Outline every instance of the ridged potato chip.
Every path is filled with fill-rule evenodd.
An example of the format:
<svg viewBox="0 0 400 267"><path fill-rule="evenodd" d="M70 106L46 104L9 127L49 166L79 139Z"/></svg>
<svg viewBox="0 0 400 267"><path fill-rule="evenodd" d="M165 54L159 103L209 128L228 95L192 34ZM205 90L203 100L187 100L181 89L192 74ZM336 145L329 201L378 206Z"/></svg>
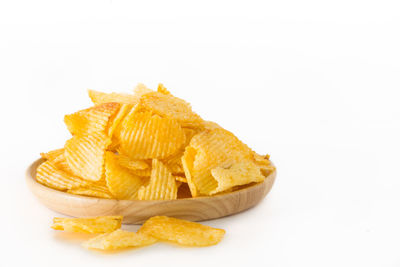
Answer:
<svg viewBox="0 0 400 267"><path fill-rule="evenodd" d="M127 168L123 167L119 164L117 155L112 152L106 152L105 169L105 177L108 188L115 198L120 199L135 199L138 191L141 186L145 184L145 181L140 177L134 174Z"/></svg>
<svg viewBox="0 0 400 267"><path fill-rule="evenodd" d="M83 243L83 246L88 249L111 250L120 249L130 247L141 247L150 245L155 243L158 241L156 238L140 233L129 232L119 229L110 233L106 233L95 237Z"/></svg>
<svg viewBox="0 0 400 267"><path fill-rule="evenodd" d="M104 133L100 132L95 132L88 135L80 136L75 136L68 140L65 145L65 157L67 161L69 166L74 174L82 178L87 180L96 181L100 180L103 176L104 172L104 165L105 151L111 142L111 140Z"/></svg>
<svg viewBox="0 0 400 267"><path fill-rule="evenodd" d="M196 186L193 181L192 177L192 173L194 173L193 165L197 151L193 147L188 146L186 149L182 158L182 164L190 191L192 196L195 197L199 194L198 193Z"/></svg>
<svg viewBox="0 0 400 267"><path fill-rule="evenodd" d="M163 84L159 83L157 90L159 92L166 95L172 95Z"/></svg>
<svg viewBox="0 0 400 267"><path fill-rule="evenodd" d="M113 196L106 185L103 184L93 183L86 187L81 187L68 190L67 192L72 194L79 195L94 197L96 197L108 199L112 199L114 197Z"/></svg>
<svg viewBox="0 0 400 267"><path fill-rule="evenodd" d="M59 155L64 154L64 148L59 148L61 149L56 149L48 152L46 153L40 153L41 157L44 159L51 160L53 160L59 156Z"/></svg>
<svg viewBox="0 0 400 267"><path fill-rule="evenodd" d="M110 119L113 115L117 113L120 108L120 103L104 103L87 109L81 110L75 113L64 116L64 121L68 129L72 135L84 135L89 134L93 132L102 132L107 133Z"/></svg>
<svg viewBox="0 0 400 267"><path fill-rule="evenodd" d="M221 166L222 167L227 167L237 162L247 159L252 159L253 152L235 136L230 132L224 129L217 128L212 130L206 130L194 136L185 151L190 151L184 157L183 161L186 176L191 190L193 186L198 190L200 194L209 195L217 188L218 184L211 174L211 169ZM188 157L188 154L195 154L195 156ZM185 168L185 163L188 167ZM191 193L195 196L194 192Z"/></svg>
<svg viewBox="0 0 400 267"><path fill-rule="evenodd" d="M150 169L149 165L148 164L145 160L135 160L131 159L127 156L120 154L118 156L117 154L118 163L122 166L131 170L143 170Z"/></svg>
<svg viewBox="0 0 400 267"><path fill-rule="evenodd" d="M210 192L210 194L213 194L227 190L235 186L247 184L254 182L262 182L265 178L262 174L259 166L251 160L245 160L247 161L242 161L232 164L229 168L217 167L211 170L212 175L218 184L217 188Z"/></svg>
<svg viewBox="0 0 400 267"><path fill-rule="evenodd" d="M59 190L64 190L81 187L88 186L89 182L86 181L78 177L72 175L64 171L59 169L52 161L47 160L40 165L37 169L36 174L36 180L40 183L52 188Z"/></svg>
<svg viewBox="0 0 400 267"><path fill-rule="evenodd" d="M200 116L193 112L190 105L185 101L176 97L162 93L158 92L154 92L143 95L140 99L140 106L147 110L150 110L155 113L161 116L171 118L176 120L184 127L197 127L201 125L203 121Z"/></svg>
<svg viewBox="0 0 400 267"><path fill-rule="evenodd" d="M118 133L119 150L122 154L126 155L133 159L165 158L173 154L181 148L185 142L185 133L177 121L167 118L163 118L150 112L139 112L133 109L125 118L122 123L120 132Z"/></svg>
<svg viewBox="0 0 400 267"><path fill-rule="evenodd" d="M154 92L154 90L150 89L145 85L141 83L139 83L134 89L134 96L138 99L140 99L141 96L151 92Z"/></svg>
<svg viewBox="0 0 400 267"><path fill-rule="evenodd" d="M96 233L104 233L111 232L121 227L123 216L98 216L100 217L80 218L54 218L52 228L56 230L63 230L68 232L91 233L91 234Z"/></svg>
<svg viewBox="0 0 400 267"><path fill-rule="evenodd" d="M156 159L153 159L151 175L149 185L141 187L138 193L138 200L162 200L177 199L177 183L175 178L164 164L160 161Z"/></svg>
<svg viewBox="0 0 400 267"><path fill-rule="evenodd" d="M161 240L173 242L185 246L209 246L214 245L220 242L225 234L225 230L214 228L197 223L165 216L156 216L147 220L139 230L138 232L149 235Z"/></svg>
<svg viewBox="0 0 400 267"><path fill-rule="evenodd" d="M185 177L179 176L175 176L176 181L178 181L184 183L188 183L187 179Z"/></svg>
<svg viewBox="0 0 400 267"><path fill-rule="evenodd" d="M63 152L63 153L59 155L55 158L49 161L53 162L57 168L70 174L72 174L72 171L67 162L65 157L65 153ZM62 150L64 151L64 149Z"/></svg>
<svg viewBox="0 0 400 267"><path fill-rule="evenodd" d="M90 98L95 105L99 105L100 104L114 102L122 104L133 104L133 105L137 104L139 99L135 96L131 94L117 93L106 93L88 89L88 94Z"/></svg>

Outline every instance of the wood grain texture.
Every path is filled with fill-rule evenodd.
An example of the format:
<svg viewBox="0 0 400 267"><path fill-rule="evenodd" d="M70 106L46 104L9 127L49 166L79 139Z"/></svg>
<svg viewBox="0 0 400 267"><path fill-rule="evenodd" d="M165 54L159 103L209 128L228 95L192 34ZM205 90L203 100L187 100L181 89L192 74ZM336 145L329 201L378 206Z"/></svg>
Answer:
<svg viewBox="0 0 400 267"><path fill-rule="evenodd" d="M253 184L239 190L210 197L187 198L174 200L155 200L151 201L106 199L74 195L52 189L41 184L35 180L36 170L42 160L41 158L30 165L26 174L26 180L29 188L42 204L57 212L74 217L81 217L111 215L124 215L123 223L128 224L140 224L150 217L158 215L162 215L175 217L192 221L200 221L218 218L234 214L248 209L258 204L269 192L275 180L276 174L276 170L272 173L261 183Z"/></svg>

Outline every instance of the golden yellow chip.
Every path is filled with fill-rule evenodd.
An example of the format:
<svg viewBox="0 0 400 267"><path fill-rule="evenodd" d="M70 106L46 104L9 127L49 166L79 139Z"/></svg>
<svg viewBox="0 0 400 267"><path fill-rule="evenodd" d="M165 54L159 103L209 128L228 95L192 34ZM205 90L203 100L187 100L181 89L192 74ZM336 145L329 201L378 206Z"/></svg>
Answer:
<svg viewBox="0 0 400 267"><path fill-rule="evenodd" d="M138 247L147 246L155 243L158 241L156 238L140 233L129 232L119 229L109 233L102 234L87 241L82 245L88 249L111 250L120 249L130 247Z"/></svg>
<svg viewBox="0 0 400 267"><path fill-rule="evenodd" d="M175 176L176 181L178 181L184 183L188 183L187 179L185 177L179 176Z"/></svg>
<svg viewBox="0 0 400 267"><path fill-rule="evenodd" d="M213 190L210 194L213 194L227 190L235 186L242 185L254 182L262 182L265 178L262 174L259 166L251 160L246 160L235 163L228 168L218 167L211 170L212 175L218 184L217 188Z"/></svg>
<svg viewBox="0 0 400 267"><path fill-rule="evenodd" d="M256 153L254 153L254 159L256 163L259 167L261 171L264 176L267 176L276 169L275 168L269 159L269 155L263 156L260 155Z"/></svg>
<svg viewBox="0 0 400 267"><path fill-rule="evenodd" d="M141 187L138 193L138 200L162 200L177 199L177 183L175 178L164 164L160 161L156 159L153 159L151 175L149 185Z"/></svg>
<svg viewBox="0 0 400 267"><path fill-rule="evenodd" d="M209 246L214 245L220 242L225 234L225 230L214 228L197 223L164 216L156 216L147 220L139 230L138 232L153 236L158 239L177 243L186 246Z"/></svg>
<svg viewBox="0 0 400 267"><path fill-rule="evenodd" d="M72 174L72 171L67 162L65 157L65 153L62 153L55 158L49 161L53 162L57 168L70 174ZM64 152L64 149L63 150Z"/></svg>
<svg viewBox="0 0 400 267"><path fill-rule="evenodd" d="M192 176L193 171L194 173L193 167L193 163L195 159L195 157L197 153L196 149L193 148L189 146L186 149L182 158L182 163L185 174L190 191L192 196L195 197L198 195L197 189L193 181Z"/></svg>
<svg viewBox="0 0 400 267"><path fill-rule="evenodd" d="M95 105L99 105L100 104L114 102L122 104L132 104L134 105L138 103L138 98L131 94L115 93L106 93L88 89L88 94L90 98Z"/></svg>
<svg viewBox="0 0 400 267"><path fill-rule="evenodd" d="M103 176L104 170L104 165L105 151L111 142L109 138L103 133L99 132L95 132L88 135L80 136L75 136L66 142L65 147L65 156L69 166L74 174L82 178L87 180L96 181L100 180Z"/></svg>
<svg viewBox="0 0 400 267"><path fill-rule="evenodd" d="M110 138L111 136L112 138L113 134L124 118L130 111L134 106L135 105L125 104L121 104L119 110L113 114L114 115L110 117L109 122L107 129L107 133Z"/></svg>
<svg viewBox="0 0 400 267"><path fill-rule="evenodd" d="M133 159L165 158L173 154L181 148L185 142L185 134L183 130L176 120L161 117L150 112L139 112L133 109L125 118L122 123L120 131L118 135L119 147L119 151L123 154L128 156Z"/></svg>
<svg viewBox="0 0 400 267"><path fill-rule="evenodd" d="M111 199L113 198L113 196L106 185L103 184L93 183L86 187L81 187L68 190L67 192L73 194L100 198Z"/></svg>
<svg viewBox="0 0 400 267"><path fill-rule="evenodd" d="M118 158L114 153L110 152L106 152L105 168L105 172L106 182L109 189L115 198L120 199L132 199L136 198L139 188L146 183L142 178L134 174L128 169L119 165Z"/></svg>
<svg viewBox="0 0 400 267"><path fill-rule="evenodd" d="M98 216L100 217L82 218L54 218L52 228L56 230L62 230L70 232L91 233L104 233L111 232L121 227L123 216Z"/></svg>
<svg viewBox="0 0 400 267"><path fill-rule="evenodd" d="M206 130L194 136L185 151L190 151L184 157L183 162L185 171L185 175L188 181L190 188L195 187L200 194L209 195L216 190L218 184L211 174L211 169L221 166L222 167L228 167L237 162L244 160L253 158L253 153L250 148L249 148L230 132L224 129L217 128L212 130ZM195 192L191 192L193 196L196 196ZM187 166L185 169L185 163Z"/></svg>
<svg viewBox="0 0 400 267"><path fill-rule="evenodd" d="M140 99L140 97L148 93L154 92L154 90L150 89L145 85L141 83L139 83L134 89L134 96L138 99Z"/></svg>
<svg viewBox="0 0 400 267"><path fill-rule="evenodd" d="M176 97L162 93L158 92L154 92L143 95L140 100L140 106L147 110L150 110L155 113L161 116L171 118L176 120L184 127L197 127L201 125L203 121L200 116L193 112L190 105L185 101Z"/></svg>
<svg viewBox="0 0 400 267"><path fill-rule="evenodd" d="M109 124L110 119L120 108L120 103L104 103L87 109L81 110L72 114L64 116L64 121L68 129L72 135L84 135L89 134L93 132L102 132L107 133L108 129L107 128Z"/></svg>
<svg viewBox="0 0 400 267"><path fill-rule="evenodd" d="M150 169L149 165L148 164L145 160L133 160L131 159L127 156L120 154L118 156L117 154L118 163L122 166L131 170L143 170Z"/></svg>
<svg viewBox="0 0 400 267"><path fill-rule="evenodd" d="M159 92L166 95L172 95L163 84L159 83L157 90Z"/></svg>
<svg viewBox="0 0 400 267"><path fill-rule="evenodd" d="M42 163L37 169L36 176L36 180L42 184L55 189L62 190L70 189L75 188L86 186L90 183L78 177L72 175L64 171L59 169L53 162L48 160Z"/></svg>
<svg viewBox="0 0 400 267"><path fill-rule="evenodd" d="M51 160L53 160L59 156L59 155L64 154L64 148L59 148L61 149L56 149L48 152L46 153L40 153L41 157L44 159Z"/></svg>
<svg viewBox="0 0 400 267"><path fill-rule="evenodd" d="M179 153L168 158L163 160L163 162L169 169L174 175L180 175L184 174L184 172L181 159L183 155L184 150L179 150Z"/></svg>

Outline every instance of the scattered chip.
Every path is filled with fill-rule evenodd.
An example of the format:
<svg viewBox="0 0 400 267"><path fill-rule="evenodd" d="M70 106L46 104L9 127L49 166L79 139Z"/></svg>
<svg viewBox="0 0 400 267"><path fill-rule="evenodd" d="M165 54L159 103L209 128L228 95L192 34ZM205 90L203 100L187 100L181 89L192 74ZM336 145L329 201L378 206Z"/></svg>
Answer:
<svg viewBox="0 0 400 267"><path fill-rule="evenodd" d="M119 145L119 149L122 154L126 155L133 159L165 158L173 154L185 144L185 134L183 130L176 120L161 117L150 112L137 112L136 110L132 110L125 118L122 122L121 129L118 136Z"/></svg>
<svg viewBox="0 0 400 267"><path fill-rule="evenodd" d="M88 249L111 250L126 248L131 247L141 247L150 245L155 243L159 240L151 236L140 233L136 233L123 230L119 229L110 233L106 233L95 237L83 243L83 246Z"/></svg>
<svg viewBox="0 0 400 267"><path fill-rule="evenodd" d="M36 180L42 184L55 189L60 190L64 190L76 188L81 187L88 186L89 182L82 179L57 168L56 164L49 160L44 162L37 168L36 175Z"/></svg>
<svg viewBox="0 0 400 267"><path fill-rule="evenodd" d="M65 156L69 166L74 174L82 178L87 180L96 181L100 180L103 176L104 170L104 165L105 151L111 142L111 140L103 133L99 132L95 132L88 135L80 136L75 136L66 142L65 147Z"/></svg>
<svg viewBox="0 0 400 267"><path fill-rule="evenodd" d="M93 107L82 110L72 114L64 116L64 121L68 129L72 135L84 135L89 134L95 132L103 132L106 134L108 130L107 128L109 124L110 119L120 108L120 103L104 103Z"/></svg>
<svg viewBox="0 0 400 267"><path fill-rule="evenodd" d="M177 183L175 178L164 164L160 161L156 159L153 159L151 176L149 184L146 186L142 186L139 191L138 196L138 200L162 200L177 199Z"/></svg>
<svg viewBox="0 0 400 267"><path fill-rule="evenodd" d="M99 216L101 217L81 218L54 218L52 228L56 230L62 230L70 232L91 233L104 233L111 232L121 227L122 220L123 216Z"/></svg>
<svg viewBox="0 0 400 267"><path fill-rule="evenodd" d="M213 190L210 194L214 194L220 192L222 192L235 186L247 184L254 182L261 182L266 178L262 174L260 168L252 161L248 160L246 161L242 161L235 163L228 168L218 167L211 170L212 175L218 184L217 188Z"/></svg>
<svg viewBox="0 0 400 267"><path fill-rule="evenodd" d="M186 246L209 246L214 245L220 242L225 234L225 230L214 228L197 223L164 216L156 216L147 220L139 230L138 232L143 234L150 235L158 239L177 243Z"/></svg>

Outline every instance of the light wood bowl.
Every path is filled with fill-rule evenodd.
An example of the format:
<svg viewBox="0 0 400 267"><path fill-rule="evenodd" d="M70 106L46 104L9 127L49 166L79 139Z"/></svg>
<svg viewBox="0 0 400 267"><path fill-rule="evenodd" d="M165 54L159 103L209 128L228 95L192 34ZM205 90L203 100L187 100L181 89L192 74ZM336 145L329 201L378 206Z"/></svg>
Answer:
<svg viewBox="0 0 400 267"><path fill-rule="evenodd" d="M276 171L270 174L263 182L251 185L235 191L210 197L185 198L173 200L158 200L150 201L105 199L75 195L52 189L41 184L36 181L36 169L43 160L39 159L32 163L27 170L26 179L29 188L42 204L57 212L74 217L82 217L112 215L124 215L123 223L128 224L141 224L147 219L153 216L160 215L171 216L192 221L200 221L218 218L238 213L248 209L258 204L269 192L274 182L276 175Z"/></svg>

